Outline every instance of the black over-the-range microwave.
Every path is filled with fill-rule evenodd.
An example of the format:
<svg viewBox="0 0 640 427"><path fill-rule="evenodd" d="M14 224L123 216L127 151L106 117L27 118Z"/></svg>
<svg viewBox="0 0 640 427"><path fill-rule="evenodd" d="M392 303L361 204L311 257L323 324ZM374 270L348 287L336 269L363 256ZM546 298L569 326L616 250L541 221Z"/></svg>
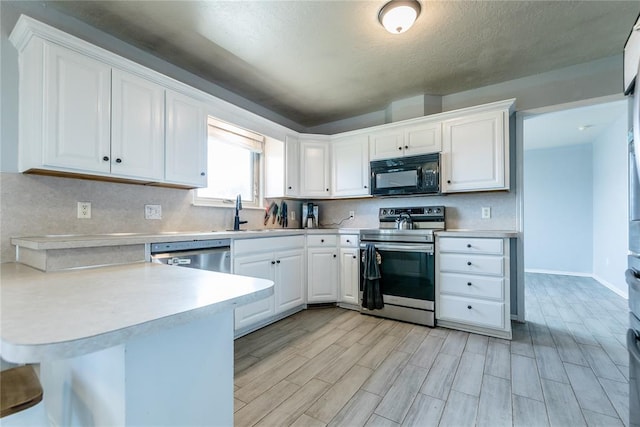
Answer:
<svg viewBox="0 0 640 427"><path fill-rule="evenodd" d="M424 155L396 158L383 160L371 161L370 165L371 181L370 179L371 194L375 196L395 196L419 194L440 194L440 153L433 153Z"/></svg>

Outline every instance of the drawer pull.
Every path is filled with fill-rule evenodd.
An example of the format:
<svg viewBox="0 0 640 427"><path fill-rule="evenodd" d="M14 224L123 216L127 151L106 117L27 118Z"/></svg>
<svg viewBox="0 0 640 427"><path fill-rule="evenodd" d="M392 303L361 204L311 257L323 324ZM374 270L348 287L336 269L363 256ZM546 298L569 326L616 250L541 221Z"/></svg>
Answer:
<svg viewBox="0 0 640 427"><path fill-rule="evenodd" d="M345 241L348 243L350 243L350 240L348 239Z"/></svg>
<svg viewBox="0 0 640 427"><path fill-rule="evenodd" d="M275 265L276 261L272 260L271 263L273 265Z"/></svg>
<svg viewBox="0 0 640 427"><path fill-rule="evenodd" d="M321 239L321 243L324 243L324 239Z"/></svg>
<svg viewBox="0 0 640 427"><path fill-rule="evenodd" d="M472 306L470 305L467 306L468 309L472 309Z"/></svg>
<svg viewBox="0 0 640 427"><path fill-rule="evenodd" d="M472 286L472 283L470 282L467 283L468 286Z"/></svg>
<svg viewBox="0 0 640 427"><path fill-rule="evenodd" d="M467 244L466 246L467 248L471 248L473 246L471 244Z"/></svg>
<svg viewBox="0 0 640 427"><path fill-rule="evenodd" d="M468 266L471 266L472 264L471 260L470 262L469 260L467 263Z"/></svg>
<svg viewBox="0 0 640 427"><path fill-rule="evenodd" d="M277 260L276 263L279 264L281 263L281 260Z"/></svg>

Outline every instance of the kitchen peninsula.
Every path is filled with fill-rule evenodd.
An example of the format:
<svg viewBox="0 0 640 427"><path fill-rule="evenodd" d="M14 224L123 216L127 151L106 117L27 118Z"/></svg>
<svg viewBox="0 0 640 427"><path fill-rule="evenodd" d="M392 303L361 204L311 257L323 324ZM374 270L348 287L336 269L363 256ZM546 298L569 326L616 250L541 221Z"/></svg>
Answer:
<svg viewBox="0 0 640 427"><path fill-rule="evenodd" d="M191 269L173 268L159 264L137 263L45 273L17 263L2 264L1 278L2 324L0 354L3 359L16 363L39 363L47 413L53 425L233 425L233 308L274 294L272 281Z"/></svg>

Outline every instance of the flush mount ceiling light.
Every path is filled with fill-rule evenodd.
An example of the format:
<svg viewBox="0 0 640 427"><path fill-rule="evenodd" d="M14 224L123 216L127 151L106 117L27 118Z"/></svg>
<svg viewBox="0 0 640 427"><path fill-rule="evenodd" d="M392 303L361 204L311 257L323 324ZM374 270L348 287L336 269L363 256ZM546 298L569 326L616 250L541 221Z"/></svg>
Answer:
<svg viewBox="0 0 640 427"><path fill-rule="evenodd" d="M419 15L421 10L420 3L416 0L392 0L383 6L379 13L378 19L388 32L395 34L399 34L408 30L413 24Z"/></svg>

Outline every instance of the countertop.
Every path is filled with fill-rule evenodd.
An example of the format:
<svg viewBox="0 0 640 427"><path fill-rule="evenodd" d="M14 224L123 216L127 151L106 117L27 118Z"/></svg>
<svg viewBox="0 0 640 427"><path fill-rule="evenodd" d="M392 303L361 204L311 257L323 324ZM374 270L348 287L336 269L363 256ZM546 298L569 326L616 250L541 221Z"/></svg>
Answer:
<svg viewBox="0 0 640 427"><path fill-rule="evenodd" d="M517 231L509 230L479 230L457 229L446 229L448 230L440 231L436 232L436 235L442 237L455 237L488 238L517 238L519 233Z"/></svg>
<svg viewBox="0 0 640 427"><path fill-rule="evenodd" d="M146 263L70 270L45 273L17 263L2 263L0 277L1 327L0 356L9 361L19 363L37 363L43 361L77 356L124 343L130 337L171 327L270 296L273 292L273 281L185 268L177 268L160 264Z"/></svg>

